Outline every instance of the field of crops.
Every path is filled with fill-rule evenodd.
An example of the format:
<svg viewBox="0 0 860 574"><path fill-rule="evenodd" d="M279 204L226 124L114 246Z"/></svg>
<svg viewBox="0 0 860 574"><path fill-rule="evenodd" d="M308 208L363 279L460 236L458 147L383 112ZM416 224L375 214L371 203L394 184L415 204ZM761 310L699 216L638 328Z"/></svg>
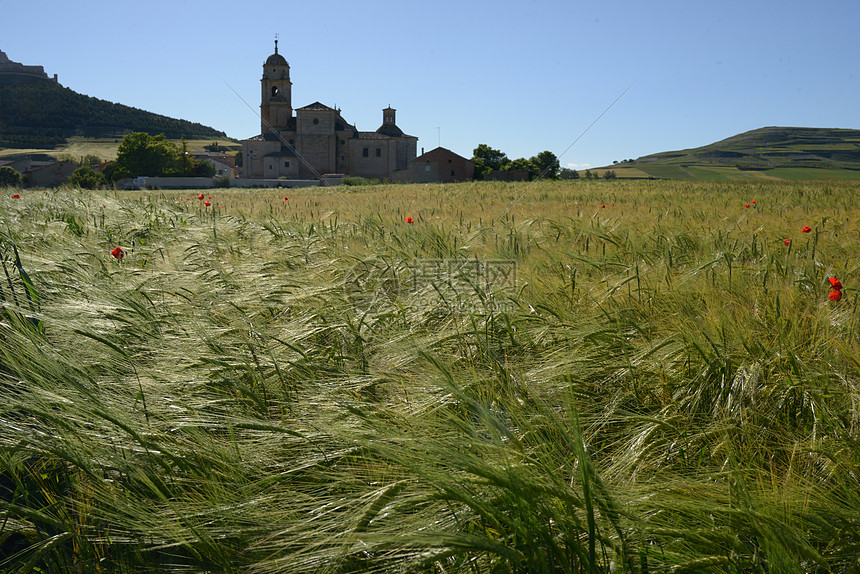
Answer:
<svg viewBox="0 0 860 574"><path fill-rule="evenodd" d="M856 182L669 182L622 180L393 186L278 191L222 189L205 192L123 192L67 190L5 190L0 197L0 504L0 572L32 572L469 572L860 572L860 319L856 310L860 265L860 185Z"/></svg>

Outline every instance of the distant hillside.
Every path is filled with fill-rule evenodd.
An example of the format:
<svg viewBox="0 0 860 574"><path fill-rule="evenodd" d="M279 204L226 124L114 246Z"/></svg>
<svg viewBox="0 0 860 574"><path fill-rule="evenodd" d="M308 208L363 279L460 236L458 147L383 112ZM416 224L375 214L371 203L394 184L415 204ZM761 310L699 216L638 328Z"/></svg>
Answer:
<svg viewBox="0 0 860 574"><path fill-rule="evenodd" d="M116 137L134 131L146 132L154 135L164 133L169 139L188 138L225 138L225 133L204 125L183 120L175 119L80 94L53 81L37 77L17 74L0 74L0 148L51 148L65 142L67 138L74 136L89 137Z"/></svg>
<svg viewBox="0 0 860 574"><path fill-rule="evenodd" d="M670 179L703 179L707 180L760 178L771 179L860 179L860 130L786 127L766 127L736 135L718 142L697 148L657 153L626 161L595 171L614 170L619 177L652 177Z"/></svg>

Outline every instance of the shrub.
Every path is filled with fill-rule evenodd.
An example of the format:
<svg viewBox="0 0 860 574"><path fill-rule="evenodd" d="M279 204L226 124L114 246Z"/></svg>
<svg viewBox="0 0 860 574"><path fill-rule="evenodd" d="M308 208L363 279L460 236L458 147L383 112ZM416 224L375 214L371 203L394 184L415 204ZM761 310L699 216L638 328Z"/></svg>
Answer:
<svg viewBox="0 0 860 574"><path fill-rule="evenodd" d="M85 165L76 169L70 177L69 176L68 182L70 185L84 189L95 189L104 184L105 180L104 175L92 169L89 165Z"/></svg>
<svg viewBox="0 0 860 574"><path fill-rule="evenodd" d="M8 166L0 167L0 186L20 186L23 181L23 176L13 168Z"/></svg>

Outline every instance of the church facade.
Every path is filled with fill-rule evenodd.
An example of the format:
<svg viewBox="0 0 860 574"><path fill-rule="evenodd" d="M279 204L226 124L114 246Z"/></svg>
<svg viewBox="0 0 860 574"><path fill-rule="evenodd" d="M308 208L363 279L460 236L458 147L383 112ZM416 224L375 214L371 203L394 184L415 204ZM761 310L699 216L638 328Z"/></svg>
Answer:
<svg viewBox="0 0 860 574"><path fill-rule="evenodd" d="M276 40L274 52L263 65L260 112L261 134L243 141L243 177L258 179L315 179L328 174L335 174L398 181L406 181L410 162L416 157L417 137L405 134L396 124L395 117L396 110L390 107L383 109L382 125L374 132L360 131L344 119L339 110L317 102L293 110L291 98L290 68L285 58L279 54Z"/></svg>

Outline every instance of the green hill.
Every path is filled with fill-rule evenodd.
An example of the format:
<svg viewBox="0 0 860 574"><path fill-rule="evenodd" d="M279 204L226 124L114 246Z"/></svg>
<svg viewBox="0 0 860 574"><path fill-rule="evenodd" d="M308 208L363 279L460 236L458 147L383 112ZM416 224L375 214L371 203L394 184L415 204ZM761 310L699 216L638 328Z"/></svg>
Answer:
<svg viewBox="0 0 860 574"><path fill-rule="evenodd" d="M650 177L664 179L716 180L749 179L860 179L860 130L843 129L781 127L766 127L740 134L712 144L696 148L652 154L595 171L614 170L618 177Z"/></svg>
<svg viewBox="0 0 860 574"><path fill-rule="evenodd" d="M0 74L0 148L53 148L64 143L71 137L99 138L114 137L135 131L166 135L170 140L185 137L190 139L211 138L225 138L225 133L202 124L171 118L80 94L55 82L37 77L12 74Z"/></svg>

